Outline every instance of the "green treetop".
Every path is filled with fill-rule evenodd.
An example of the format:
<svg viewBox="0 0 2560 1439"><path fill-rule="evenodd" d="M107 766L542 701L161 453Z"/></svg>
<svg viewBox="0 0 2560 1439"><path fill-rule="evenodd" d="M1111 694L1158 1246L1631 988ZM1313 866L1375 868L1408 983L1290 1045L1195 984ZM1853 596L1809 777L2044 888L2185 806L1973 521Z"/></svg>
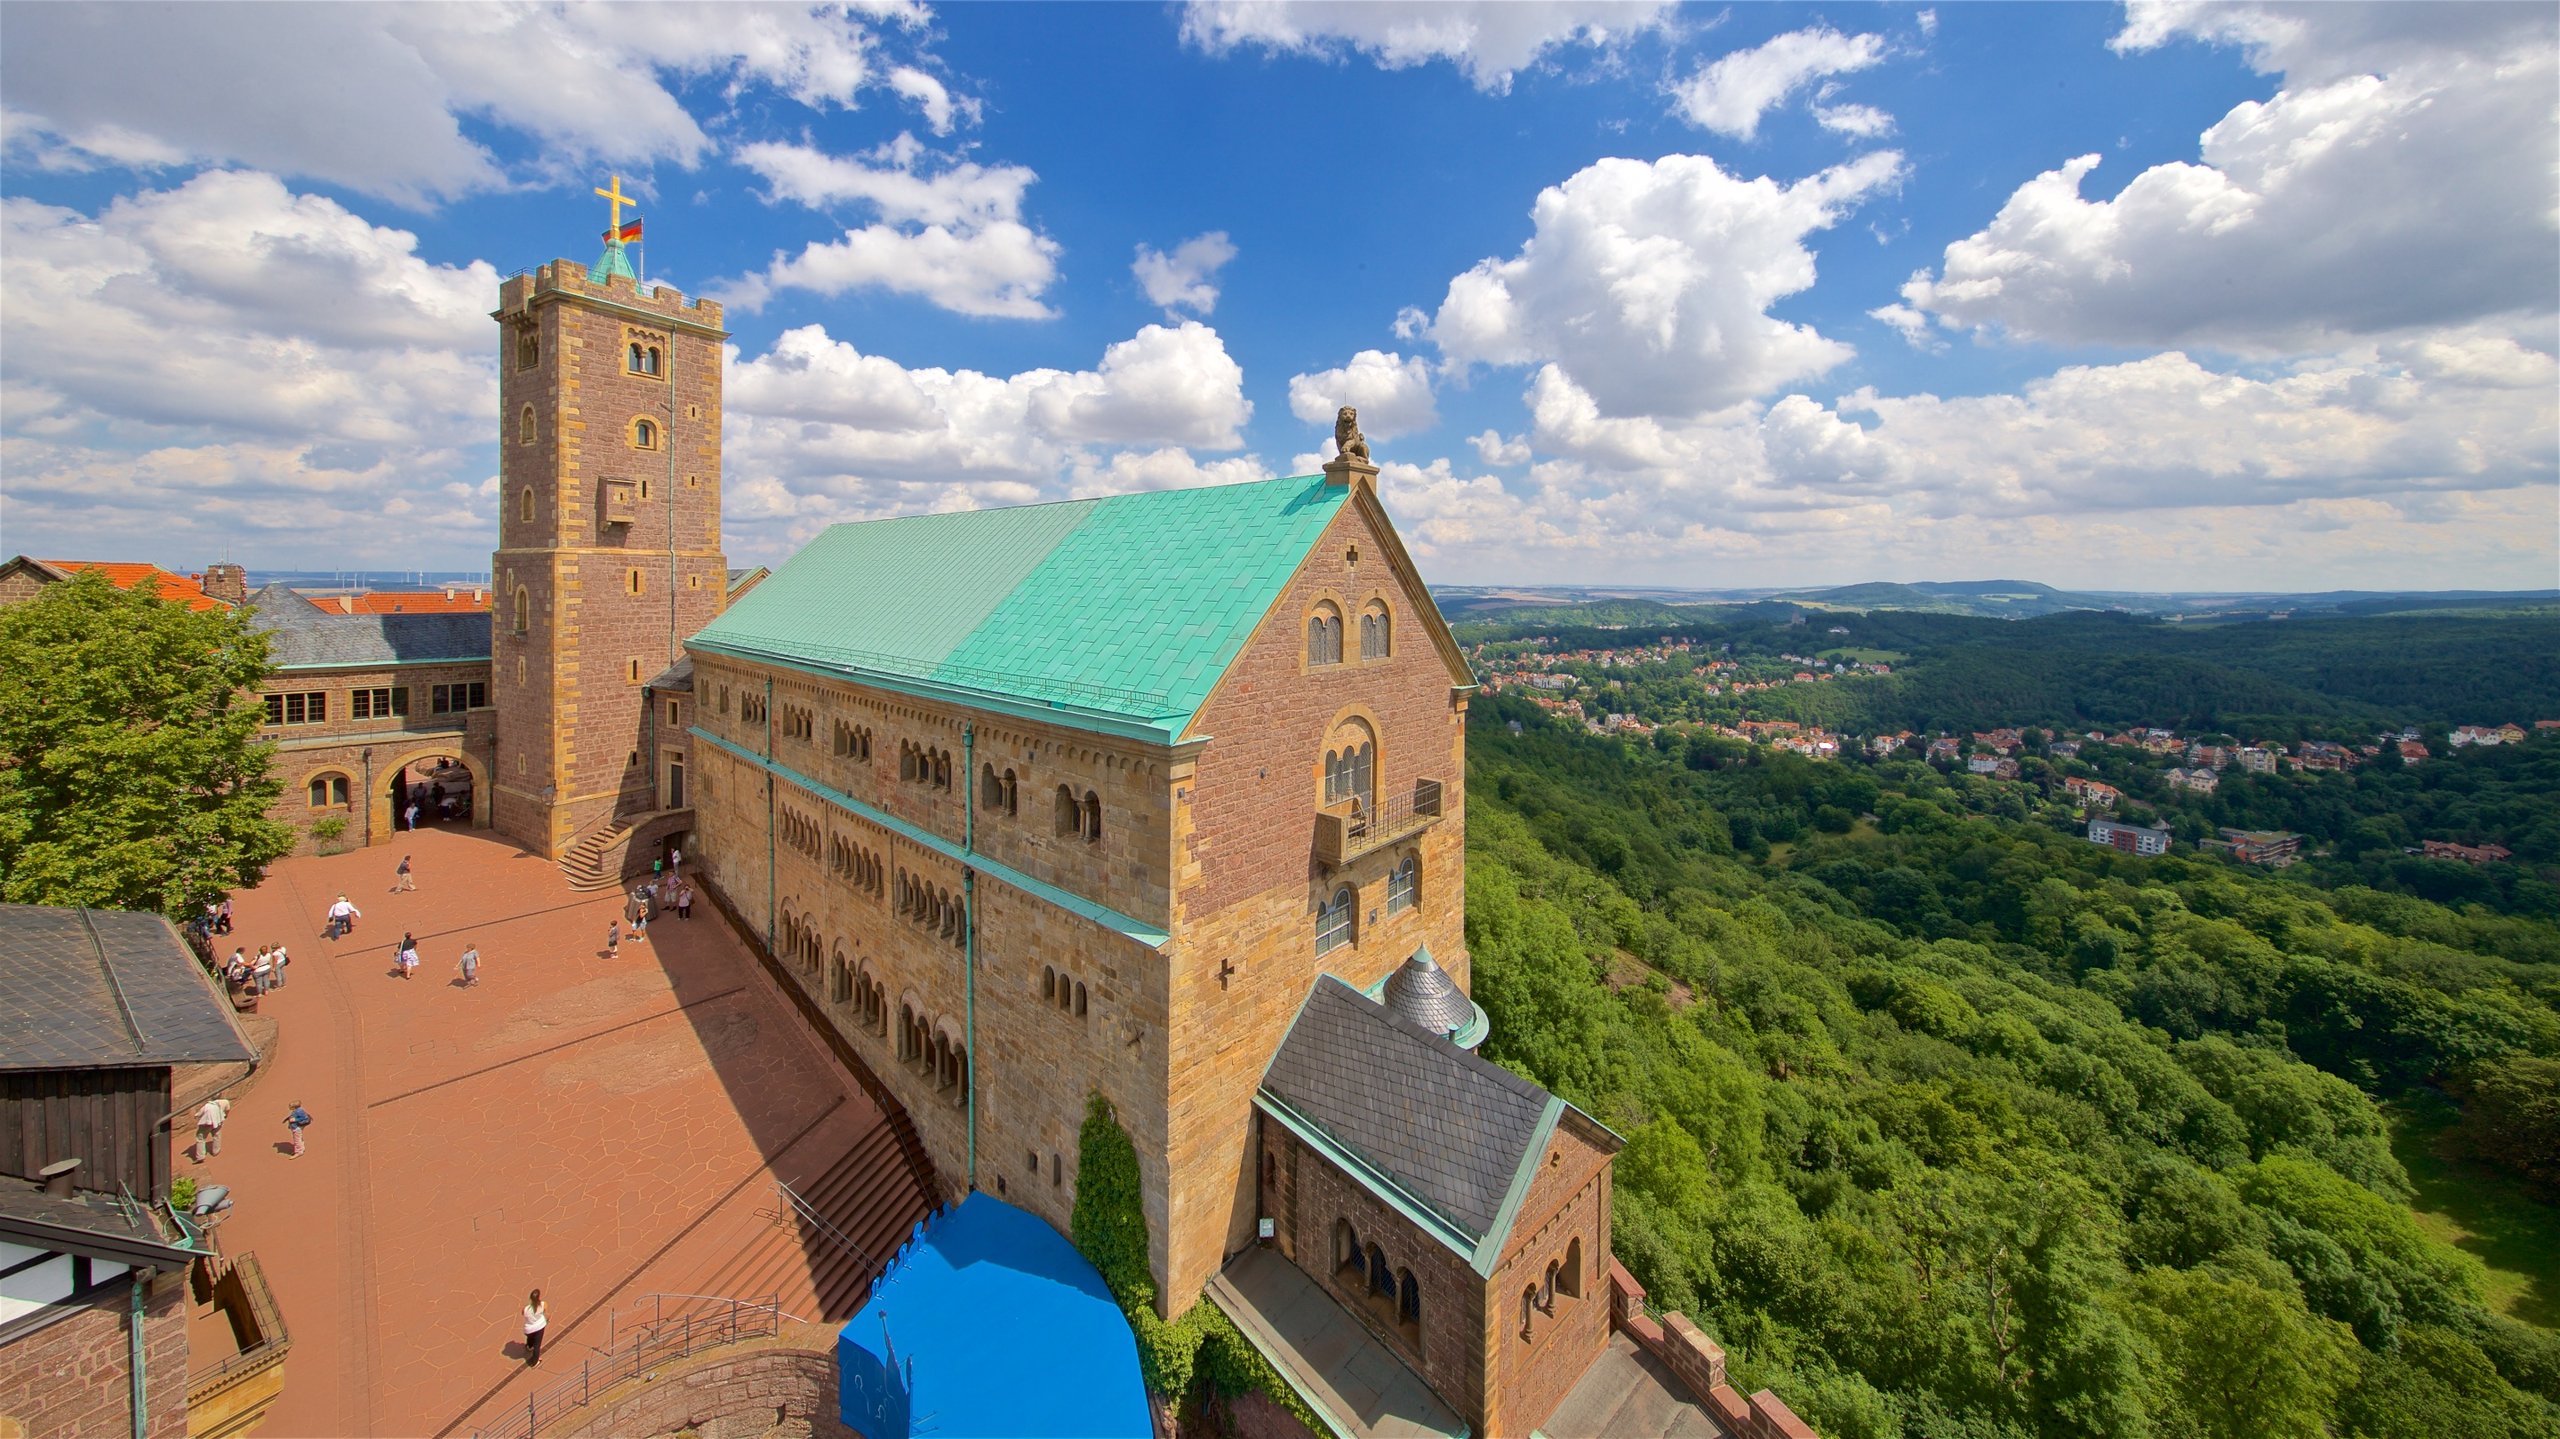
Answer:
<svg viewBox="0 0 2560 1439"><path fill-rule="evenodd" d="M235 888L256 882L268 863L293 849L295 832L265 815L282 787L271 775L272 747L257 740L262 713L252 691L267 669L267 642L237 609L197 612L159 600L151 584L120 592L97 571L85 571L0 614L0 901L147 910L183 919Z"/></svg>

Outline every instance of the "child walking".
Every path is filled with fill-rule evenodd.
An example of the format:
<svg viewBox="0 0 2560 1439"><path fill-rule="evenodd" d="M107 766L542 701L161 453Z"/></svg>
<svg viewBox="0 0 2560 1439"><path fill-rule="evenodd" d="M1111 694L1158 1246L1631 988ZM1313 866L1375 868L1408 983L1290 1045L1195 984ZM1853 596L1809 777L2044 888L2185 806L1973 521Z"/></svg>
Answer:
<svg viewBox="0 0 2560 1439"><path fill-rule="evenodd" d="M297 1100L293 1105L285 1121L288 1127L291 1146L291 1158L301 1158L305 1151L304 1131L313 1123L312 1117Z"/></svg>

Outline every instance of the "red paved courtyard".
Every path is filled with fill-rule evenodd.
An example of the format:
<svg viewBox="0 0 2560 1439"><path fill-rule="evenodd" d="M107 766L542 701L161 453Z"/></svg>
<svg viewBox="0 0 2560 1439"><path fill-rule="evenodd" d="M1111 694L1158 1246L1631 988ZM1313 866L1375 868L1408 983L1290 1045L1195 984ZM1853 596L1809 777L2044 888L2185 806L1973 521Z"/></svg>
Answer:
<svg viewBox="0 0 2560 1439"><path fill-rule="evenodd" d="M860 1145L887 1154L881 1117L765 979L754 958L707 901L608 958L602 942L622 896L572 892L555 866L480 834L430 829L390 846L279 863L259 890L237 896L234 943L290 945L289 983L260 1006L281 1028L273 1060L235 1104L222 1155L199 1167L181 1153L177 1171L231 1186L237 1209L218 1235L226 1252L259 1255L293 1339L283 1394L259 1433L276 1436L470 1434L535 1387L517 1353L526 1290L543 1288L551 1317L542 1383L607 1343L614 1313L631 1314L653 1293L778 1297L786 1312L818 1318L811 1260L794 1232L775 1227L773 1178L810 1181ZM364 913L351 938L324 941L325 909L343 891ZM298 1100L314 1115L305 1158L289 1159L282 1116ZM390 957L404 931L417 934L423 961L415 980L400 979ZM456 959L468 940L483 953L479 986L460 988ZM416 856L417 891L389 893L401 854Z"/></svg>

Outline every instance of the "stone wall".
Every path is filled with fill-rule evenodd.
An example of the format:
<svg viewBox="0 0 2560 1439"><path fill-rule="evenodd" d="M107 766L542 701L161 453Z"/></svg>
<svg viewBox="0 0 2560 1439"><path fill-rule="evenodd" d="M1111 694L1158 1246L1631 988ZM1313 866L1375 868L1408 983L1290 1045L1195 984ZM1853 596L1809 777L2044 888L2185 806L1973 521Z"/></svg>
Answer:
<svg viewBox="0 0 2560 1439"><path fill-rule="evenodd" d="M1608 1343L1611 1310L1605 1282L1611 1202L1611 1150L1581 1131L1582 1120L1570 1115L1556 1129L1515 1222L1512 1241L1486 1286L1494 1380L1488 1391L1486 1429L1494 1434L1527 1433L1555 1410ZM1544 1303L1524 1306L1524 1293L1535 1290ZM1557 1266L1552 1297L1546 1288L1549 1264Z"/></svg>
<svg viewBox="0 0 2560 1439"><path fill-rule="evenodd" d="M832 1332L809 1324L777 1340L726 1347L655 1369L654 1377L626 1382L567 1415L548 1431L557 1435L625 1439L683 1435L690 1439L857 1439L837 1416L837 1381Z"/></svg>
<svg viewBox="0 0 2560 1439"><path fill-rule="evenodd" d="M1744 1399L1727 1381L1725 1351L1684 1316L1674 1311L1656 1320L1645 1311L1645 1291L1613 1257L1608 1266L1611 1317L1614 1326L1627 1332L1640 1346L1663 1362L1734 1439L1819 1439L1818 1435L1769 1390L1761 1390Z"/></svg>
<svg viewBox="0 0 2560 1439"><path fill-rule="evenodd" d="M1463 930L1465 696L1453 689L1461 677L1433 643L1418 578L1393 571L1379 516L1357 497L1344 506L1216 689L1193 729L1211 738L1175 795L1176 935L1170 985L1171 1072L1181 1078L1166 1117L1170 1222L1158 1232L1167 1293L1179 1313L1229 1255L1252 1241L1255 1211L1249 1156L1252 1094L1318 973L1331 973L1365 989L1426 944L1462 989L1471 977ZM1417 836L1332 870L1313 859L1327 739L1353 721L1368 727L1376 747L1374 790L1383 803L1411 793L1416 778L1441 781L1444 817ZM1351 619L1339 665L1308 666L1306 622L1312 607L1330 601ZM1354 942L1317 957L1315 912L1346 883L1358 896ZM1356 615L1374 599L1392 615L1390 657L1362 662ZM1409 854L1420 857L1419 904L1403 914L1386 914L1388 876Z"/></svg>
<svg viewBox="0 0 2560 1439"><path fill-rule="evenodd" d="M79 1312L0 1347L0 1434L14 1422L29 1439L75 1439L95 1435L130 1435L132 1426L129 1356L130 1288L119 1283L97 1292ZM152 1439L183 1439L187 1432L187 1377L189 1354L183 1275L169 1275L154 1281L146 1301L144 1336L148 1432Z"/></svg>
<svg viewBox="0 0 2560 1439"><path fill-rule="evenodd" d="M501 513L499 547L491 562L497 599L492 696L501 713L496 820L502 832L554 858L577 834L609 816L652 809L658 779L644 758L641 688L681 656L677 643L717 616L726 599L726 562L720 550L722 310L661 287L644 293L624 276L595 284L580 265L563 259L502 284L499 311ZM660 374L633 374L624 359L634 341L660 352ZM536 345L529 365L520 361L518 339L530 334ZM646 448L635 437L644 420L655 430Z"/></svg>
<svg viewBox="0 0 2560 1439"><path fill-rule="evenodd" d="M463 662L306 670L268 674L259 693L325 693L328 717L322 724L264 726L260 736L277 742L274 772L285 788L268 816L304 830L303 853L316 848L309 826L332 814L347 820L339 846L394 843L399 827L389 795L390 775L405 764L448 756L463 764L472 778L472 826L485 828L492 820L495 708L435 713L434 687L490 682L490 665L485 661ZM406 688L408 714L384 719L353 719L351 697L355 690ZM310 782L333 777L346 780L347 803L310 804Z"/></svg>
<svg viewBox="0 0 2560 1439"><path fill-rule="evenodd" d="M1488 1395L1486 1287L1464 1258L1426 1234L1275 1121L1257 1115L1261 1154L1267 1162L1263 1205L1274 1222L1276 1247L1384 1345L1398 1356L1478 1432L1486 1432ZM1370 1293L1366 1272L1338 1262L1339 1224L1348 1224L1351 1239L1362 1247L1378 1244L1392 1275L1412 1275L1422 1295L1419 1326L1401 1325L1394 1305Z"/></svg>

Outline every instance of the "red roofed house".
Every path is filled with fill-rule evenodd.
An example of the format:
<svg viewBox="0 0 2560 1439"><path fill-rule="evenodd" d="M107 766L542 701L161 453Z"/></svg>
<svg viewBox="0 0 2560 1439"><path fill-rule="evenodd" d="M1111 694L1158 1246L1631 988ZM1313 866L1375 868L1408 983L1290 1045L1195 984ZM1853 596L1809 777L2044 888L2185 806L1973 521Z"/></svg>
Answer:
<svg viewBox="0 0 2560 1439"><path fill-rule="evenodd" d="M226 563L211 565L201 575L178 574L141 562L43 561L20 555L0 565L0 605L15 604L32 598L45 586L68 579L80 571L101 570L118 589L130 590L147 579L156 581L158 596L199 612L246 603L245 573L241 566Z"/></svg>

